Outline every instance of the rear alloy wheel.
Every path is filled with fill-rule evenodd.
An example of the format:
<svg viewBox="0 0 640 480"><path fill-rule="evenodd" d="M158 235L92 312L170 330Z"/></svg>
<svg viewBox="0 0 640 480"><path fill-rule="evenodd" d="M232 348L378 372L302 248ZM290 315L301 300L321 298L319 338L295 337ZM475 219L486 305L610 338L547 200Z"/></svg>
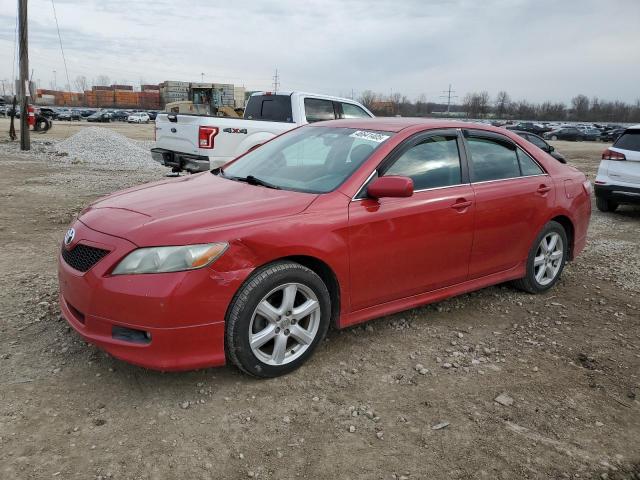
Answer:
<svg viewBox="0 0 640 480"><path fill-rule="evenodd" d="M328 328L331 312L329 293L321 278L311 270L295 262L277 262L260 269L246 282L233 299L227 318L226 333L227 357L243 371L255 376L269 378L289 373L303 364L324 337Z"/></svg>
<svg viewBox="0 0 640 480"><path fill-rule="evenodd" d="M618 203L612 201L605 198L600 197L596 197L596 207L602 212L613 212L619 207Z"/></svg>
<svg viewBox="0 0 640 480"><path fill-rule="evenodd" d="M523 278L514 282L515 287L530 293L541 293L551 288L558 280L566 262L568 251L568 241L566 233L562 225L554 221L550 221L543 229L534 242L527 259L526 274Z"/></svg>

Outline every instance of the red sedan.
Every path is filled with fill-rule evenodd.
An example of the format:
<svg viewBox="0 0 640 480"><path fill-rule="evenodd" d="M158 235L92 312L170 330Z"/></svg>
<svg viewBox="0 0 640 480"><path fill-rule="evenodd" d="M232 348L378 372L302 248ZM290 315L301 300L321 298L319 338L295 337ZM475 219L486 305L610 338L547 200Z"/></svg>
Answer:
<svg viewBox="0 0 640 480"><path fill-rule="evenodd" d="M565 264L584 248L591 209L591 185L577 169L561 163L522 138L503 129L469 123L410 119L356 119L325 122L290 131L226 165L223 169L145 185L106 196L85 209L66 234L59 258L60 304L66 319L86 340L131 363L160 370L178 370L223 365L227 360L255 376L272 377L292 371L309 358L331 325L340 328L506 281L530 293L546 292L558 281Z"/></svg>

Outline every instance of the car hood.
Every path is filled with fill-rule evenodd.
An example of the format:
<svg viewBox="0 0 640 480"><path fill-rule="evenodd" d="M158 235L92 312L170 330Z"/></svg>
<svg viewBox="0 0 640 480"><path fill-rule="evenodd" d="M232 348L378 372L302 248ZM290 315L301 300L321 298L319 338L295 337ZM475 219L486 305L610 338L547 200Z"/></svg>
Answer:
<svg viewBox="0 0 640 480"><path fill-rule="evenodd" d="M115 193L97 201L81 213L79 220L93 230L127 239L139 246L175 245L203 243L222 239L216 237L216 229L249 223L268 222L299 213L308 207L318 195L313 194L271 189L217 177L208 171L200 174L152 183Z"/></svg>

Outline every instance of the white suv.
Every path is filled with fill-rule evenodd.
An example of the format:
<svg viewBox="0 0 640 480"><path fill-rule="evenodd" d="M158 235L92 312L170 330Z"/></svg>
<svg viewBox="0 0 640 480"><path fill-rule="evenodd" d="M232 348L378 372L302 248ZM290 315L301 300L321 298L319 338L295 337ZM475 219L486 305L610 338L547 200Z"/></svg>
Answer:
<svg viewBox="0 0 640 480"><path fill-rule="evenodd" d="M134 113L130 115L129 115L127 119L128 123L149 123L150 119L149 115L147 113L141 112L139 113Z"/></svg>
<svg viewBox="0 0 640 480"><path fill-rule="evenodd" d="M605 212L612 212L621 204L640 204L640 124L627 128L611 147L604 151L595 182L596 205L599 210Z"/></svg>

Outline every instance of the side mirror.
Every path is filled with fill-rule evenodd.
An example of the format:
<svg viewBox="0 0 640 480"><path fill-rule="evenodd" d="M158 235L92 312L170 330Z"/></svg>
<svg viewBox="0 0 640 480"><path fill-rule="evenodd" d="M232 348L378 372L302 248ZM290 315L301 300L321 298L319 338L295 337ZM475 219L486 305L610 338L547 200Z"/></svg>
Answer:
<svg viewBox="0 0 640 480"><path fill-rule="evenodd" d="M391 198L409 197L413 195L414 186L412 178L401 176L384 176L376 179L367 187L367 193L370 198L378 199L386 197Z"/></svg>
<svg viewBox="0 0 640 480"><path fill-rule="evenodd" d="M555 151L555 147L551 145L549 145L549 152L551 152Z"/></svg>

